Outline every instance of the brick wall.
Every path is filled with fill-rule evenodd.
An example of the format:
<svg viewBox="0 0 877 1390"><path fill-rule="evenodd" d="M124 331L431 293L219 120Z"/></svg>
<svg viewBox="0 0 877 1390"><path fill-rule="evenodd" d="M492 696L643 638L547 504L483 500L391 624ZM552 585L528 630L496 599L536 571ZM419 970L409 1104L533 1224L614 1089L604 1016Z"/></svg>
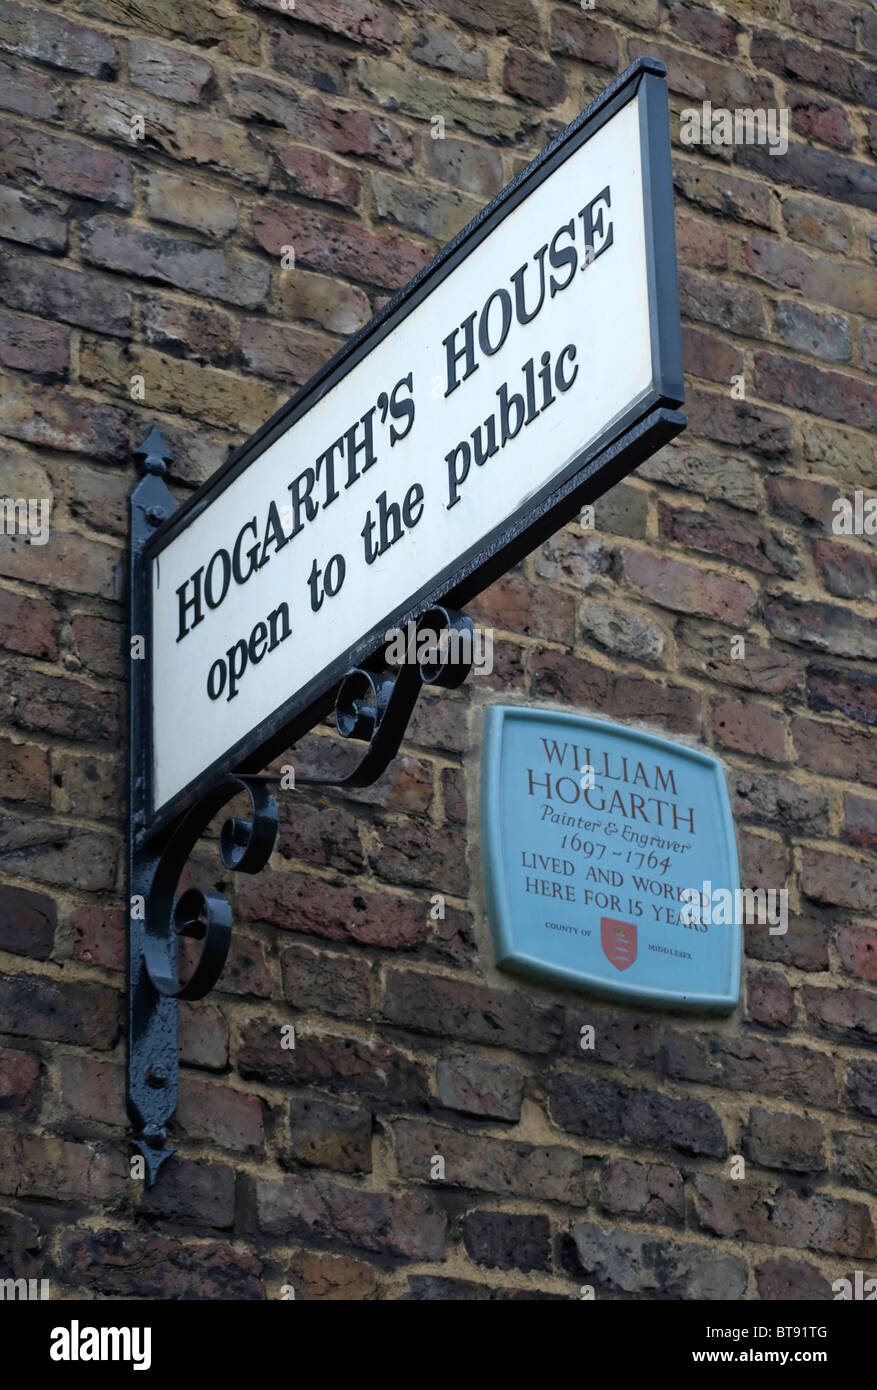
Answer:
<svg viewBox="0 0 877 1390"><path fill-rule="evenodd" d="M877 1041L877 551L874 537L832 534L833 501L876 490L874 370L877 365L877 11L832 0L730 0L720 8L654 0L597 0L593 11L563 0L310 0L184 5L164 0L76 0L63 6L0 0L0 362L0 494L53 499L50 543L0 540L0 1273L51 1277L54 1294L266 1299L292 1283L299 1298L578 1297L582 1284L605 1296L831 1299L833 1279L875 1267ZM598 504L595 531L569 526L470 607L497 635L497 671L456 693L424 696L401 756L372 790L287 796L272 867L237 888L234 952L216 993L182 1012L182 1082L173 1158L152 1190L130 1177L124 1099L124 561L131 450L157 420L172 447L178 496L202 480L623 67L644 52L669 66L689 430ZM483 705L496 697L602 714L702 741L726 760L746 884L790 890L788 935L748 931L741 1008L719 1021L603 1004L496 973L480 904L477 775ZM716 106L788 108L789 152L682 144L678 112L707 98ZM322 726L294 754L301 771L335 769L351 757ZM593 1053L577 1046L582 1022L598 1029ZM279 1050L280 1025L293 1022L298 1046ZM444 921L428 916L434 892L448 897ZM745 635L746 659L731 659L731 635ZM730 1177L733 1155L747 1159L745 1181ZM280 248L292 244L298 268L283 269ZM445 1181L430 1178L434 1154L445 1158Z"/></svg>

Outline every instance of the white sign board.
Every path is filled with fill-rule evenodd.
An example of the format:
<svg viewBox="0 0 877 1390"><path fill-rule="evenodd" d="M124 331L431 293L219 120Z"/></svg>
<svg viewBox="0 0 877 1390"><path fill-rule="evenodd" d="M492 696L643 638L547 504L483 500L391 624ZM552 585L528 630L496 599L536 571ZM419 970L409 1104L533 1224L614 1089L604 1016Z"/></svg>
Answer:
<svg viewBox="0 0 877 1390"><path fill-rule="evenodd" d="M379 645L388 629L438 597L475 593L535 543L552 499L566 487L567 511L601 492L643 457L643 451L601 480L589 462L655 410L680 404L682 395L666 95L658 64L642 59L531 166L158 533L151 548L152 813L178 807L202 779L278 748L277 737L336 685L350 664ZM683 426L679 416L664 426L659 443ZM519 551L501 562L512 539Z"/></svg>

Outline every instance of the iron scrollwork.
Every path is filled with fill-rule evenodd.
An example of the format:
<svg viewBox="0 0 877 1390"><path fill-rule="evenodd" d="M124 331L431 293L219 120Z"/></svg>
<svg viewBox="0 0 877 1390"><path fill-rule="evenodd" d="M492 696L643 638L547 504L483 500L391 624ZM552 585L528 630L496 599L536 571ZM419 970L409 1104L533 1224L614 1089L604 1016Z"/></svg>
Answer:
<svg viewBox="0 0 877 1390"><path fill-rule="evenodd" d="M145 836L146 739L149 693L145 679L132 661L130 705L129 972L128 1107L137 1132L133 1143L144 1160L146 1182L150 1186L174 1149L168 1145L168 1128L178 1100L178 1000L201 1000L216 984L227 961L233 918L226 898L212 890L179 887L188 859L212 820L237 796L247 793L250 803L249 817L229 817L219 835L219 853L225 869L252 874L267 866L278 832L277 802L268 784L280 781L282 775L229 772L217 779L197 804L152 843ZM342 738L368 742L367 752L348 774L334 778L297 776L294 785L366 786L378 779L398 752L420 691L426 686L456 689L471 671L474 624L467 614L436 604L411 625L406 660L390 670L384 644L368 662L349 671L339 686L335 703L335 727ZM169 454L160 432L154 427L135 455L146 474L131 495L130 617L132 639L146 630L144 548L153 528L175 509L165 481ZM179 968L180 939L200 940L201 949L190 975L181 982Z"/></svg>

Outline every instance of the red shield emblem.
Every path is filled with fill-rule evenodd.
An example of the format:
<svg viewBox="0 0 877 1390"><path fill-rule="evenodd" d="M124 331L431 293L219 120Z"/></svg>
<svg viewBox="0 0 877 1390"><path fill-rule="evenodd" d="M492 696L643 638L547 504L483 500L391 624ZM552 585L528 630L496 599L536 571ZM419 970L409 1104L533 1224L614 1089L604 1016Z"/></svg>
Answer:
<svg viewBox="0 0 877 1390"><path fill-rule="evenodd" d="M637 930L635 925L601 916L600 923L602 948L607 958L619 971L623 971L633 964L637 955Z"/></svg>

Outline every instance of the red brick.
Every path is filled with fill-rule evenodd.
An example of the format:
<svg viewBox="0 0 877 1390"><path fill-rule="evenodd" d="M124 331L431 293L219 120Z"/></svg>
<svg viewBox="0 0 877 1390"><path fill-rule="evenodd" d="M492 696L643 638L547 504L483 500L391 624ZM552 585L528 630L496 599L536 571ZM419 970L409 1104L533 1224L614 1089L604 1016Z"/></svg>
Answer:
<svg viewBox="0 0 877 1390"><path fill-rule="evenodd" d="M491 989L468 980L411 970L391 969L387 974L380 1007L382 1016L395 1025L457 1039L503 1046L530 1053L547 1053L554 1050L563 1027L562 1013L557 1006L544 1007L519 992Z"/></svg>
<svg viewBox="0 0 877 1390"><path fill-rule="evenodd" d="M837 102L802 91L790 91L787 97L791 114L792 130L806 138L821 142L842 150L851 150L854 144L854 137L846 110Z"/></svg>
<svg viewBox="0 0 877 1390"><path fill-rule="evenodd" d="M871 912L877 899L877 869L866 863L848 856L805 847L802 851L801 886L806 896L817 902Z"/></svg>
<svg viewBox="0 0 877 1390"><path fill-rule="evenodd" d="M769 353L755 353L755 387L761 397L769 401L804 410L865 429L873 430L877 424L877 388L856 377L819 368L811 364Z"/></svg>
<svg viewBox="0 0 877 1390"><path fill-rule="evenodd" d="M77 1228L64 1231L61 1240L59 1261L68 1277L86 1289L112 1297L140 1299L256 1300L265 1298L261 1262L251 1253L213 1242L189 1243L146 1232L111 1229L92 1230Z"/></svg>
<svg viewBox="0 0 877 1390"><path fill-rule="evenodd" d="M121 971L125 966L127 918L121 909L100 907L96 905L87 905L76 908L71 914L70 921L73 930L73 958L88 964L94 964L110 970Z"/></svg>
<svg viewBox="0 0 877 1390"><path fill-rule="evenodd" d="M53 948L57 921L57 906L51 898L28 890L0 885L0 949L23 956L44 960L50 956Z"/></svg>
<svg viewBox="0 0 877 1390"><path fill-rule="evenodd" d="M292 326L259 320L245 320L240 326L240 345L244 360L249 368L263 377L296 385L303 385L329 360L336 348L336 344L319 335Z"/></svg>
<svg viewBox="0 0 877 1390"><path fill-rule="evenodd" d="M228 1061L229 1039L229 1028L220 1010L211 1004L192 1005L182 1000L179 1007L179 1035L180 1059L185 1064L215 1071L225 1071Z"/></svg>
<svg viewBox="0 0 877 1390"><path fill-rule="evenodd" d="M686 411L692 433L755 453L769 459L780 458L788 454L792 446L792 429L790 420L785 416L742 401L732 400L728 395L691 388L686 393Z"/></svg>
<svg viewBox="0 0 877 1390"><path fill-rule="evenodd" d="M844 967L849 973L869 983L877 983L877 931L868 928L843 925L836 928L836 939L839 956Z"/></svg>
<svg viewBox="0 0 877 1390"><path fill-rule="evenodd" d="M52 1136L16 1135L0 1130L0 1189L4 1194L78 1203L84 1201L106 1203L119 1200L124 1194L128 1180L128 1170L122 1154L117 1151L104 1152L89 1144L68 1142Z"/></svg>
<svg viewBox="0 0 877 1390"><path fill-rule="evenodd" d="M741 30L741 25L732 18L697 5L672 3L669 10L669 19L672 33L683 42L701 51L708 51L720 56L732 56L738 53L737 37Z"/></svg>
<svg viewBox="0 0 877 1390"><path fill-rule="evenodd" d="M303 208L265 203L256 205L252 213L253 232L258 243L270 254L279 257L284 246L293 246L297 262L320 270L390 289L399 288L427 263L429 256L417 246L397 236L375 235L358 226Z"/></svg>
<svg viewBox="0 0 877 1390"><path fill-rule="evenodd" d="M18 314L0 310L0 363L9 368L31 373L48 380L66 377L68 371L70 351L68 333L58 326Z"/></svg>
<svg viewBox="0 0 877 1390"><path fill-rule="evenodd" d="M290 146L281 151L280 160L292 190L302 196L338 204L346 208L355 208L361 200L361 176L354 170L316 150L303 146Z"/></svg>
<svg viewBox="0 0 877 1390"><path fill-rule="evenodd" d="M123 410L80 393L67 392L5 378L0 380L0 406L6 435L25 442L102 458L119 459L128 453L127 415Z"/></svg>
<svg viewBox="0 0 877 1390"><path fill-rule="evenodd" d="M110 151L42 129L12 126L6 132L0 159L0 170L4 175L30 177L47 187L81 198L129 209L133 203L133 166L129 160Z"/></svg>
<svg viewBox="0 0 877 1390"><path fill-rule="evenodd" d="M754 1091L829 1108L837 1105L837 1082L833 1059L823 1053L774 1040L753 1037L716 1037L676 1032L665 1034L665 1065L669 1076L679 1080L695 1081L732 1091Z"/></svg>
<svg viewBox="0 0 877 1390"><path fill-rule="evenodd" d="M684 264L715 269L727 269L727 237L724 230L710 222L677 211L676 218L677 252L680 261Z"/></svg>
<svg viewBox="0 0 877 1390"><path fill-rule="evenodd" d="M104 333L128 336L132 331L133 300L126 290L105 277L60 266L36 256L0 253L0 296L10 306L50 321L57 319L86 327L97 328Z"/></svg>
<svg viewBox="0 0 877 1390"><path fill-rule="evenodd" d="M212 1227L218 1229L230 1229L234 1223L235 1201L235 1171L230 1165L215 1163L198 1163L178 1157L175 1162L163 1165L153 1186L145 1190L142 1201L143 1211L181 1224Z"/></svg>
<svg viewBox="0 0 877 1390"><path fill-rule="evenodd" d="M719 701L713 708L712 725L715 738L722 746L780 762L787 761L784 717L765 706L749 701L728 700Z"/></svg>
<svg viewBox="0 0 877 1390"><path fill-rule="evenodd" d="M856 780L877 786L877 751L873 737L849 727L803 718L794 718L791 727L796 754L801 765L813 771L848 781Z"/></svg>
<svg viewBox="0 0 877 1390"><path fill-rule="evenodd" d="M503 87L506 92L530 104L550 108L563 100L566 92L566 83L562 68L557 64L545 61L522 49L510 49L506 56L503 72Z"/></svg>
<svg viewBox="0 0 877 1390"><path fill-rule="evenodd" d="M68 1053L60 1058L61 1094L65 1107L71 1115L121 1129L126 1129L129 1124L125 1102L125 1072L122 1066Z"/></svg>
<svg viewBox="0 0 877 1390"><path fill-rule="evenodd" d="M790 578L797 576L801 566L795 547L782 533L770 530L753 518L725 512L713 507L697 511L676 505L671 508L660 502L658 512L658 533L661 538L700 552L717 555L735 564L744 565L766 574L778 574Z"/></svg>
<svg viewBox="0 0 877 1390"><path fill-rule="evenodd" d="M344 1186L324 1177L284 1178L281 1183L261 1181L256 1184L257 1215L260 1231L275 1237L331 1239L348 1245L411 1259L440 1260L444 1258L446 1217L425 1195L411 1192L391 1195Z"/></svg>
<svg viewBox="0 0 877 1390"><path fill-rule="evenodd" d="M32 1119L39 1109L41 1096L40 1061L33 1053L1 1048L0 1053L0 1112Z"/></svg>
<svg viewBox="0 0 877 1390"><path fill-rule="evenodd" d="M336 1017L366 1019L370 1011L370 982L372 970L369 961L353 956L316 951L297 944L282 953L283 995L292 1006L304 1010L314 1010Z"/></svg>
<svg viewBox="0 0 877 1390"><path fill-rule="evenodd" d="M851 843L869 849L877 849L877 798L868 798L847 792L844 796L844 823L843 830L844 838Z"/></svg>
<svg viewBox="0 0 877 1390"><path fill-rule="evenodd" d="M854 720L870 725L877 723L877 677L866 670L859 671L844 667L833 666L825 663L814 663L809 667L807 682L808 703L815 711L837 711ZM851 625L852 631L847 641L868 642L868 634L865 619ZM837 634L835 641L842 641L842 634ZM843 616L844 610L835 610Z"/></svg>
<svg viewBox="0 0 877 1390"><path fill-rule="evenodd" d="M763 1026L773 1028L789 1027L794 1022L794 992L786 980L779 972L759 970L749 970L746 976L746 1000L747 1018Z"/></svg>
<svg viewBox="0 0 877 1390"><path fill-rule="evenodd" d="M686 613L696 613L717 619L738 628L744 626L757 600L756 592L746 583L721 573L702 569L653 551L628 549L624 553L624 578L628 585L663 607Z"/></svg>
<svg viewBox="0 0 877 1390"><path fill-rule="evenodd" d="M260 1153L264 1143L262 1105L258 1098L226 1086L198 1079L184 1073L180 1079L179 1101L173 1125L184 1137L195 1141L200 1140L241 1153Z"/></svg>
<svg viewBox="0 0 877 1390"><path fill-rule="evenodd" d="M824 47L812 47L798 40L771 34L766 31L757 31L751 37L751 58L756 66L765 67L783 77L790 77L827 90L856 103L877 104L877 87L871 70L860 62L849 59Z"/></svg>
<svg viewBox="0 0 877 1390"><path fill-rule="evenodd" d="M336 885L295 871L275 872L266 869L259 875L239 883L237 897L239 908L251 920L265 921L280 927L337 941L351 941L393 949L408 948L422 940L426 930L428 901L360 889L349 885Z"/></svg>
<svg viewBox="0 0 877 1390"><path fill-rule="evenodd" d="M814 1032L821 1033L850 1045L873 1043L877 1036L877 995L856 989L822 989L806 984L802 991L808 1021Z"/></svg>

